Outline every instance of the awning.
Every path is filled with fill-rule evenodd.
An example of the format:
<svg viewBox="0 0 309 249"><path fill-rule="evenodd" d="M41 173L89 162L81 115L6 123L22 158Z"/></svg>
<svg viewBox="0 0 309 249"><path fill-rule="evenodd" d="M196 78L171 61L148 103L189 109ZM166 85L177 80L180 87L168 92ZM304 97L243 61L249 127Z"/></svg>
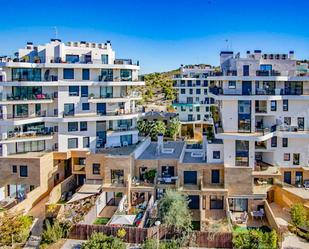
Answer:
<svg viewBox="0 0 309 249"><path fill-rule="evenodd" d="M108 223L111 225L133 225L134 223L134 222L136 215L115 215L111 218L113 219Z"/></svg>
<svg viewBox="0 0 309 249"><path fill-rule="evenodd" d="M99 193L101 189L102 185L98 184L84 184L72 197L72 199L71 199L67 202L68 204L74 202L82 200L91 196Z"/></svg>
<svg viewBox="0 0 309 249"><path fill-rule="evenodd" d="M85 199L95 194L91 193L77 193L79 192L75 193L72 197L67 203L68 204L78 201Z"/></svg>

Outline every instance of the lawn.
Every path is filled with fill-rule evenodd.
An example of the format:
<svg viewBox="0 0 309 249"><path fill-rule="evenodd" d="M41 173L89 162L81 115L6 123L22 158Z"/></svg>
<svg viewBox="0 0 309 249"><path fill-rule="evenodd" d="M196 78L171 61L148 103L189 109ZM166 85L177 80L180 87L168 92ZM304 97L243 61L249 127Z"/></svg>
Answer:
<svg viewBox="0 0 309 249"><path fill-rule="evenodd" d="M99 217L101 218L97 218L94 222L95 225L106 225L110 219L111 218L107 218Z"/></svg>

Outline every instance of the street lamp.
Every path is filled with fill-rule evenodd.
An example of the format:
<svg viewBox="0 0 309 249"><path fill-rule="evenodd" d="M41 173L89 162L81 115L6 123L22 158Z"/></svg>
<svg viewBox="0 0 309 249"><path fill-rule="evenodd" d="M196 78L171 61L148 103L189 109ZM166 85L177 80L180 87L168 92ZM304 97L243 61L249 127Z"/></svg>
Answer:
<svg viewBox="0 0 309 249"><path fill-rule="evenodd" d="M155 225L157 228L157 249L159 248L159 241L160 239L159 236L160 238L159 233L159 228L161 224L161 223L158 219L156 222L155 220Z"/></svg>

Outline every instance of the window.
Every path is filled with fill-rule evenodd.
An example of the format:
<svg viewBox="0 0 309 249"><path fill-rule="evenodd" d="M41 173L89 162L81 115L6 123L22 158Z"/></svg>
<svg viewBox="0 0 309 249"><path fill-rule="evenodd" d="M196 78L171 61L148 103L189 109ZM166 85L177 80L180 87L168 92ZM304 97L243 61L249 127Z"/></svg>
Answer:
<svg viewBox="0 0 309 249"><path fill-rule="evenodd" d="M78 131L78 122L68 122L68 132Z"/></svg>
<svg viewBox="0 0 309 249"><path fill-rule="evenodd" d="M298 153L293 153L293 165L299 165L300 163L300 154Z"/></svg>
<svg viewBox="0 0 309 249"><path fill-rule="evenodd" d="M282 147L288 147L288 138L282 138Z"/></svg>
<svg viewBox="0 0 309 249"><path fill-rule="evenodd" d="M290 153L284 153L284 161L290 161Z"/></svg>
<svg viewBox="0 0 309 249"><path fill-rule="evenodd" d="M19 167L20 173L20 177L28 177L28 167L24 165L20 165L20 169Z"/></svg>
<svg viewBox="0 0 309 249"><path fill-rule="evenodd" d="M41 69L35 68L13 68L12 71L12 81L41 81Z"/></svg>
<svg viewBox="0 0 309 249"><path fill-rule="evenodd" d="M243 76L249 76L249 65L243 65Z"/></svg>
<svg viewBox="0 0 309 249"><path fill-rule="evenodd" d="M204 95L207 95L207 89L204 89Z"/></svg>
<svg viewBox="0 0 309 249"><path fill-rule="evenodd" d="M102 56L101 54L101 60L102 64L108 64L108 55L107 54L103 54Z"/></svg>
<svg viewBox="0 0 309 249"><path fill-rule="evenodd" d="M18 142L16 147L16 151L17 153L34 152L41 151L45 150L45 141L30 141L28 142Z"/></svg>
<svg viewBox="0 0 309 249"><path fill-rule="evenodd" d="M101 86L100 89L100 97L103 98L112 98L113 96L113 87L108 86L110 87Z"/></svg>
<svg viewBox="0 0 309 249"><path fill-rule="evenodd" d="M211 183L214 184L219 184L220 182L220 170L212 170L211 173Z"/></svg>
<svg viewBox="0 0 309 249"><path fill-rule="evenodd" d="M200 114L197 114L197 120L200 120L201 118Z"/></svg>
<svg viewBox="0 0 309 249"><path fill-rule="evenodd" d="M185 89L181 89L181 94L185 94L186 93Z"/></svg>
<svg viewBox="0 0 309 249"><path fill-rule="evenodd" d="M98 163L93 163L92 166L92 171L93 175L100 175L100 164Z"/></svg>
<svg viewBox="0 0 309 249"><path fill-rule="evenodd" d="M295 184L299 186L300 188L303 183L303 172L299 171L296 171L295 174Z"/></svg>
<svg viewBox="0 0 309 249"><path fill-rule="evenodd" d="M236 160L235 165L238 166L249 166L249 141L237 140L235 141L236 145Z"/></svg>
<svg viewBox="0 0 309 249"><path fill-rule="evenodd" d="M248 199L242 198L230 198L228 199L229 201L229 206L231 211L237 212L241 212L248 211Z"/></svg>
<svg viewBox="0 0 309 249"><path fill-rule="evenodd" d="M276 111L277 109L277 101L276 100L272 100L271 103L271 111Z"/></svg>
<svg viewBox="0 0 309 249"><path fill-rule="evenodd" d="M75 63L79 62L79 55L66 55L66 62L71 63Z"/></svg>
<svg viewBox="0 0 309 249"><path fill-rule="evenodd" d="M184 111L182 112L186 111L186 107L185 106L181 106L181 111Z"/></svg>
<svg viewBox="0 0 309 249"><path fill-rule="evenodd" d="M12 173L17 173L17 165L12 165Z"/></svg>
<svg viewBox="0 0 309 249"><path fill-rule="evenodd" d="M213 159L220 159L220 151L213 151Z"/></svg>
<svg viewBox="0 0 309 249"><path fill-rule="evenodd" d="M197 183L197 172L195 171L184 171L184 184L189 184L196 185Z"/></svg>
<svg viewBox="0 0 309 249"><path fill-rule="evenodd" d="M78 138L68 138L68 149L71 149L78 148Z"/></svg>
<svg viewBox="0 0 309 249"><path fill-rule="evenodd" d="M74 104L64 104L64 116L73 116L74 114Z"/></svg>
<svg viewBox="0 0 309 249"><path fill-rule="evenodd" d="M89 103L82 103L82 110L85 111L90 110L90 106Z"/></svg>
<svg viewBox="0 0 309 249"><path fill-rule="evenodd" d="M124 170L111 170L111 182L114 184L124 184Z"/></svg>
<svg viewBox="0 0 309 249"><path fill-rule="evenodd" d="M120 80L123 81L132 81L132 70L128 69L120 69Z"/></svg>
<svg viewBox="0 0 309 249"><path fill-rule="evenodd" d="M283 111L288 111L288 101L289 100L285 99L283 101Z"/></svg>
<svg viewBox="0 0 309 249"><path fill-rule="evenodd" d="M196 89L196 94L201 94L201 89Z"/></svg>
<svg viewBox="0 0 309 249"><path fill-rule="evenodd" d="M88 86L81 86L81 97L88 97Z"/></svg>
<svg viewBox="0 0 309 249"><path fill-rule="evenodd" d="M90 80L90 70L88 69L82 69L82 80Z"/></svg>
<svg viewBox="0 0 309 249"><path fill-rule="evenodd" d="M79 86L69 86L69 96L79 96Z"/></svg>
<svg viewBox="0 0 309 249"><path fill-rule="evenodd" d="M203 86L206 87L208 86L208 81L206 80L204 80L204 82Z"/></svg>
<svg viewBox="0 0 309 249"><path fill-rule="evenodd" d="M89 140L90 142L89 137L83 137L83 148L89 148L90 145Z"/></svg>
<svg viewBox="0 0 309 249"><path fill-rule="evenodd" d="M291 117L284 117L284 124L287 125L291 125Z"/></svg>
<svg viewBox="0 0 309 249"><path fill-rule="evenodd" d="M239 101L238 102L238 131L241 132L251 132L251 101L241 100Z"/></svg>
<svg viewBox="0 0 309 249"><path fill-rule="evenodd" d="M86 121L82 121L81 123L80 121L80 131L87 131L87 122Z"/></svg>
<svg viewBox="0 0 309 249"><path fill-rule="evenodd" d="M271 147L277 147L277 136L275 136L271 138Z"/></svg>
<svg viewBox="0 0 309 249"><path fill-rule="evenodd" d="M236 89L236 81L229 81L228 84L228 88L231 89Z"/></svg>
<svg viewBox="0 0 309 249"><path fill-rule="evenodd" d="M200 80L196 80L196 86L200 86L201 85L201 81Z"/></svg>
<svg viewBox="0 0 309 249"><path fill-rule="evenodd" d="M196 108L196 112L200 112L200 107L198 105Z"/></svg>
<svg viewBox="0 0 309 249"><path fill-rule="evenodd" d="M223 209L224 203L224 197L222 196L210 196L210 209Z"/></svg>
<svg viewBox="0 0 309 249"><path fill-rule="evenodd" d="M63 69L63 79L74 79L74 69Z"/></svg>
<svg viewBox="0 0 309 249"><path fill-rule="evenodd" d="M192 95L193 93L193 89L189 89L189 94Z"/></svg>
<svg viewBox="0 0 309 249"><path fill-rule="evenodd" d="M103 82L109 81L113 81L113 70L111 69L102 69L101 72L101 76L99 77L99 81L105 81Z"/></svg>

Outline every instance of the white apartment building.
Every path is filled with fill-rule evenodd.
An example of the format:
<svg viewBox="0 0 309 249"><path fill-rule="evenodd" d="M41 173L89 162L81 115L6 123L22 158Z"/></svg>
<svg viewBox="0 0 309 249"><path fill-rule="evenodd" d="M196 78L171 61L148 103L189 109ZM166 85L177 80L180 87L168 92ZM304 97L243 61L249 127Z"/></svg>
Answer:
<svg viewBox="0 0 309 249"><path fill-rule="evenodd" d="M173 75L173 85L177 92L177 97L173 104L174 108L175 108L181 122L182 126L182 136L194 137L201 140L203 131L206 130L210 123L210 106L214 103L214 99L209 96L209 81L207 77L214 74L214 68L208 65L195 65L185 66L181 65L180 74Z"/></svg>
<svg viewBox="0 0 309 249"><path fill-rule="evenodd" d="M2 156L31 151L39 151L46 150L64 152L68 150L89 150L93 151L105 147L113 147L133 144L138 141L138 132L136 128L136 121L139 114L135 102L140 99L139 93L134 90L134 86L145 85L138 78L139 67L138 63L134 64L131 59L116 59L115 53L109 41L105 43L75 42L64 43L57 39L52 39L50 43L36 46L29 41L25 48L17 50L16 59L2 58L0 83L1 91L0 109L1 114L0 127Z"/></svg>
<svg viewBox="0 0 309 249"><path fill-rule="evenodd" d="M212 96L219 102L220 120L215 120L215 137L223 140L224 148L224 166L229 173L234 172L242 175L242 180L248 186L256 184L260 177L264 177L266 182L270 183L279 175L284 183L301 187L305 177L308 177L309 161L309 75L303 72L298 71L297 62L292 51L287 54L264 54L259 50L255 50L254 53L247 52L246 58L241 58L239 53L234 56L233 52L221 52L220 56L221 70L221 76L207 77L216 84L211 87ZM253 195L246 193L239 202L245 206L249 199L261 196L262 192L255 192L253 187ZM260 169L268 170L263 173L259 173ZM232 184L241 184L238 179ZM241 196L239 191L236 196ZM252 179L247 176L252 175ZM233 198L233 192L230 197Z"/></svg>

